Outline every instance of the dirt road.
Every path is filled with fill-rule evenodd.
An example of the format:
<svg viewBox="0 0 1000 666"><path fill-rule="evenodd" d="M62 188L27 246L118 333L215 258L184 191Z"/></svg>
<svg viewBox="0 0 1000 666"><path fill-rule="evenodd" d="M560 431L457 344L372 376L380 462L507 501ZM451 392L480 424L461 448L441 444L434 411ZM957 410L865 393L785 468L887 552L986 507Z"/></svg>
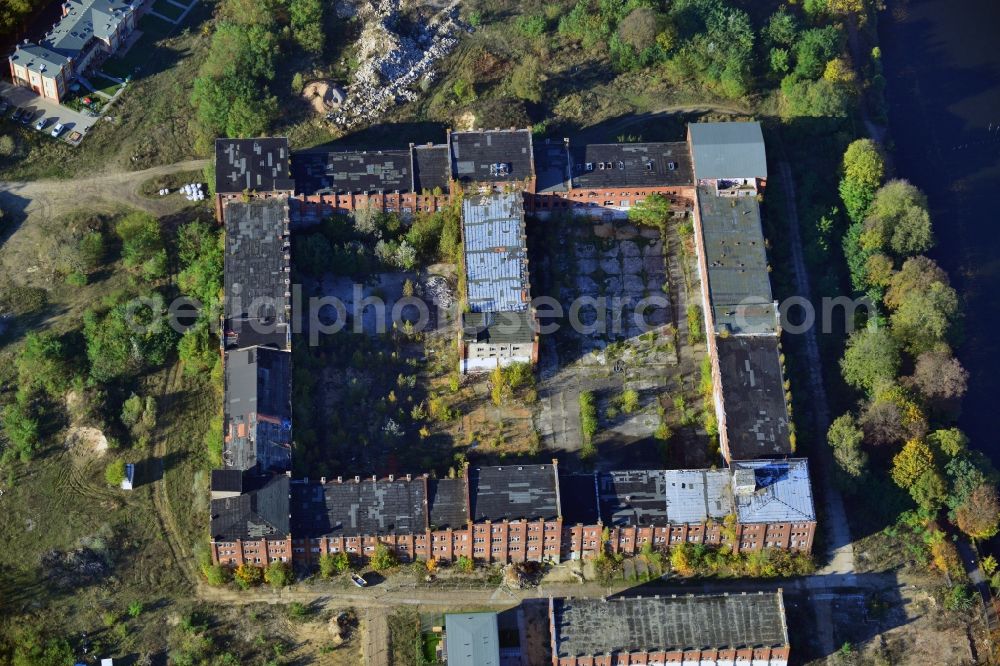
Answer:
<svg viewBox="0 0 1000 666"><path fill-rule="evenodd" d="M181 208L187 201L175 195L160 199L150 199L140 194L138 190L142 183L156 176L186 171L202 170L208 163L206 158L155 167L140 171L104 174L87 178L62 180L12 181L0 182L0 207L15 218L38 214L53 217L101 201L110 201L141 209L157 215L169 214Z"/></svg>

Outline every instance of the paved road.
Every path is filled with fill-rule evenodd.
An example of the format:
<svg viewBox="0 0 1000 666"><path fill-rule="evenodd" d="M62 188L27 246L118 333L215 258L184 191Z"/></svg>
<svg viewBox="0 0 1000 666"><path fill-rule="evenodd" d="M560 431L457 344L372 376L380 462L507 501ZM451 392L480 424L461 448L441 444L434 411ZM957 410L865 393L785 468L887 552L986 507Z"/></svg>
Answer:
<svg viewBox="0 0 1000 666"><path fill-rule="evenodd" d="M39 213L54 217L68 211L81 208L94 201L107 200L114 201L158 215L175 212L188 203L177 193L158 199L147 198L138 192L140 185L152 177L184 171L201 171L208 163L208 159L198 159L131 172L102 174L86 178L60 180L12 181L0 182L0 205L5 211L28 215Z"/></svg>
<svg viewBox="0 0 1000 666"><path fill-rule="evenodd" d="M830 418L822 371L822 361L819 353L814 325L804 333L805 348L809 366L808 384L811 395L811 408L819 445L814 449L824 462L823 469L827 471L820 476L823 483L826 515L824 521L827 537L827 563L820 573L826 574L852 574L855 569L852 541L841 495L833 483L829 473L834 463L828 447L824 445L823 437L829 427ZM782 161L779 165L780 174L785 193L789 239L792 255L796 292L801 296L812 301L809 279L803 255L795 193L794 181L788 162Z"/></svg>

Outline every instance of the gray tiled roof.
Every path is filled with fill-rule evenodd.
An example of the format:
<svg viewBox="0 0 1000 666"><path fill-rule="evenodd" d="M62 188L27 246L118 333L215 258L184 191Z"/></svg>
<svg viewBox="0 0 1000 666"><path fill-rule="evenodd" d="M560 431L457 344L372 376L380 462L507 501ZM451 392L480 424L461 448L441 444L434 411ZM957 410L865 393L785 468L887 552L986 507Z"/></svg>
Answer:
<svg viewBox="0 0 1000 666"><path fill-rule="evenodd" d="M722 122L720 123L693 123L688 125L691 139L691 146L695 179L754 178L767 178L766 156L761 128L759 122Z"/></svg>
<svg viewBox="0 0 1000 666"><path fill-rule="evenodd" d="M466 197L463 201L463 234L468 303L472 312L495 312L524 310L528 308L529 294L526 236L524 225L523 196L518 192Z"/></svg>
<svg viewBox="0 0 1000 666"><path fill-rule="evenodd" d="M573 188L660 187L690 185L692 181L691 160L686 142L667 143L635 143L589 144L571 148Z"/></svg>
<svg viewBox="0 0 1000 666"><path fill-rule="evenodd" d="M282 198L241 202L227 202L224 211L226 232L224 266L224 312L228 339L230 330L239 338L242 332L235 329L255 329L258 336L267 340L270 333L278 341L287 336L287 330L281 326L288 323L289 310L290 250L288 209L287 200ZM283 349L288 344L277 344ZM233 346L227 339L227 347Z"/></svg>
<svg viewBox="0 0 1000 666"><path fill-rule="evenodd" d="M602 519L606 525L617 526L645 526L655 524L667 524L667 506L665 488L665 472L661 470L623 470L598 473L597 477Z"/></svg>
<svg viewBox="0 0 1000 666"><path fill-rule="evenodd" d="M95 38L107 42L132 10L132 5L122 0L67 0L63 5L67 11L41 41L41 44L68 57L77 57L90 41Z"/></svg>
<svg viewBox="0 0 1000 666"><path fill-rule="evenodd" d="M26 68L31 71L42 73L53 77L64 67L69 63L69 59L45 47L29 43L18 45L10 58L15 63Z"/></svg>
<svg viewBox="0 0 1000 666"><path fill-rule="evenodd" d="M466 493L466 480L462 478L452 479L428 480L428 500L430 523L431 529L459 529L465 527L468 521L468 505Z"/></svg>
<svg viewBox="0 0 1000 666"><path fill-rule="evenodd" d="M525 128L512 130L481 130L450 132L450 143L453 177L460 182L503 182L524 181L534 175L531 132Z"/></svg>
<svg viewBox="0 0 1000 666"><path fill-rule="evenodd" d="M665 596L658 597L595 599L553 599L555 654L560 657L604 655L629 652L756 647L784 647L789 645L781 590L774 592L752 594Z"/></svg>
<svg viewBox="0 0 1000 666"><path fill-rule="evenodd" d="M419 193L426 191L431 192L438 187L444 193L449 193L451 180L449 150L447 144L438 144L436 145L417 145L413 149L414 190Z"/></svg>

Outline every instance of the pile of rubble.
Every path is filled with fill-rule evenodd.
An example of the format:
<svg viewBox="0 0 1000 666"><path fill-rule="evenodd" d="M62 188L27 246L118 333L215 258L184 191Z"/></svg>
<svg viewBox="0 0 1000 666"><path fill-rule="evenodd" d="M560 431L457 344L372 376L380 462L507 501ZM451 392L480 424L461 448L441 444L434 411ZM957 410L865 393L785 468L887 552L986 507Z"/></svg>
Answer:
<svg viewBox="0 0 1000 666"><path fill-rule="evenodd" d="M421 294L426 301L428 301L437 308L443 310L449 310L455 304L455 294L448 282L444 277L436 275L430 275L425 279L421 285Z"/></svg>
<svg viewBox="0 0 1000 666"><path fill-rule="evenodd" d="M401 35L394 30L400 15L400 0L372 0L371 4L358 10L365 26L359 39L357 57L360 64L347 88L347 98L337 110L327 114L326 118L343 129L375 121L395 103L417 99L418 94L414 88L424 79L433 80L435 63L452 51L459 42L457 35L463 28L459 23L457 8L452 5L425 22L420 23L415 35Z"/></svg>

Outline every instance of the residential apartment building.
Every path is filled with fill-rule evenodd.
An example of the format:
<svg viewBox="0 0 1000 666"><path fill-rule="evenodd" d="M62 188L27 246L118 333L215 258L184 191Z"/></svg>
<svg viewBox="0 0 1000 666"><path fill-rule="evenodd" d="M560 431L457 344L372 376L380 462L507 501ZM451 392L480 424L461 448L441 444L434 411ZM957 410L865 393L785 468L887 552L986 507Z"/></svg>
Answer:
<svg viewBox="0 0 1000 666"><path fill-rule="evenodd" d="M59 102L66 96L68 83L76 74L84 71L91 65L113 54L126 44L135 27L138 14L145 9L145 0L67 0L61 4L62 16L36 45L26 41L19 44L9 58L12 80L17 85L30 88L42 97Z"/></svg>
<svg viewBox="0 0 1000 666"><path fill-rule="evenodd" d="M776 592L746 594L662 596L601 599L549 598L549 617L552 666L617 666L633 664L683 664L687 666L735 666L740 663L758 666L787 666L790 654L790 645L781 589Z"/></svg>

